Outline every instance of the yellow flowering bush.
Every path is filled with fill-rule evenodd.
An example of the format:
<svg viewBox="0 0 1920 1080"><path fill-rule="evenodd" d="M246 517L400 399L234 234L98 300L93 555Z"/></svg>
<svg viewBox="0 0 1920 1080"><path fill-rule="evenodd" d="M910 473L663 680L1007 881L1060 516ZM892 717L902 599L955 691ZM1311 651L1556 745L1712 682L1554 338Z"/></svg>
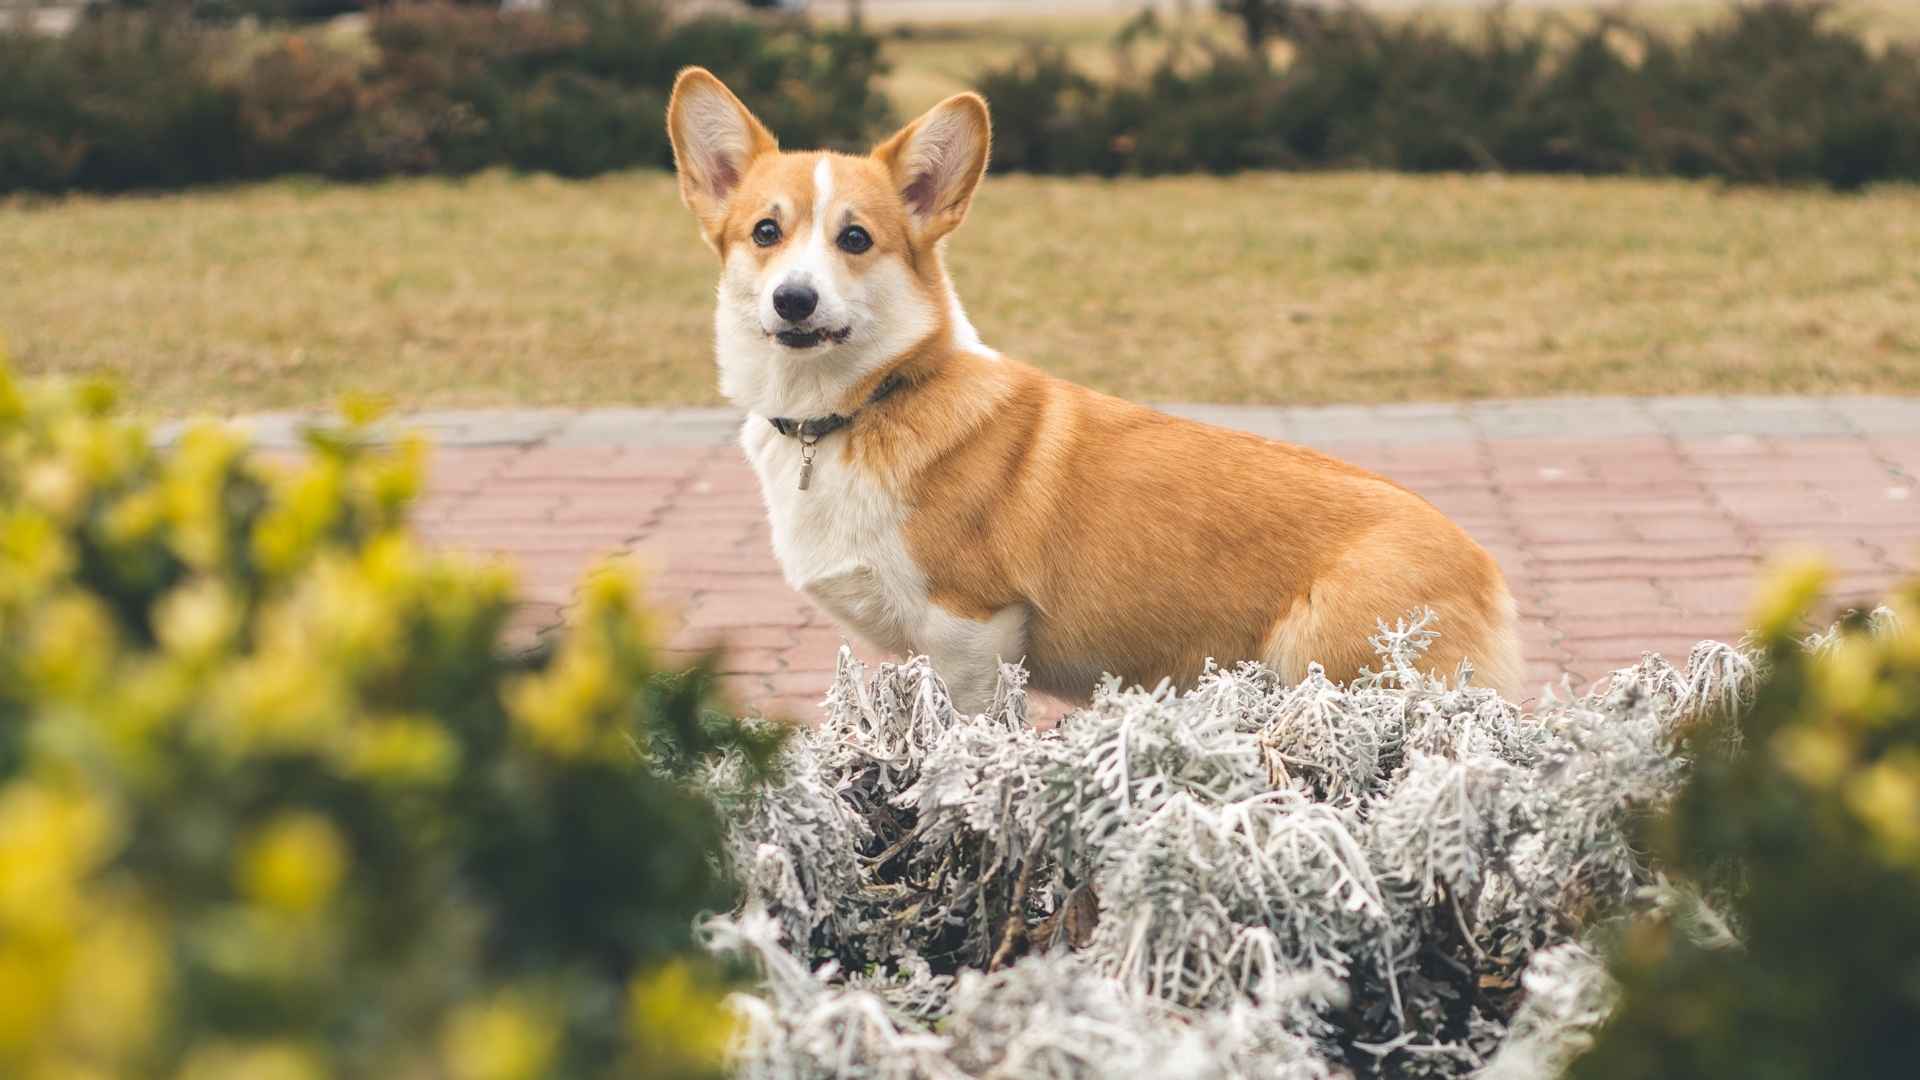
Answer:
<svg viewBox="0 0 1920 1080"><path fill-rule="evenodd" d="M1773 670L1753 709L1732 728L1703 727L1694 736L1695 776L1648 838L1669 869L1689 877L1724 908L1724 916L1648 919L1624 932L1613 965L1622 989L1619 1009L1571 1075L1582 1078L1752 1077L1785 1080L1913 1077L1915 1032L1920 1030L1920 716L1920 581L1911 582L1876 616L1851 616L1833 633L1802 642L1795 633L1825 581L1819 565L1803 563L1783 570L1768 587L1755 618Z"/></svg>
<svg viewBox="0 0 1920 1080"><path fill-rule="evenodd" d="M140 426L113 418L111 394L100 387L16 383L0 363L0 1074L8 1077L489 1078L709 1075L718 1069L727 1036L722 978L691 944L694 917L732 905L718 813L698 778L719 758L745 763L724 772L751 781L771 758L774 740L713 710L708 672L661 673L637 586L614 569L591 578L569 631L554 645L515 655L500 642L515 590L505 569L421 550L404 527L425 452L418 443L379 452L364 438L365 408L344 431L314 435L304 461L271 466L228 430L204 425L160 451Z"/></svg>

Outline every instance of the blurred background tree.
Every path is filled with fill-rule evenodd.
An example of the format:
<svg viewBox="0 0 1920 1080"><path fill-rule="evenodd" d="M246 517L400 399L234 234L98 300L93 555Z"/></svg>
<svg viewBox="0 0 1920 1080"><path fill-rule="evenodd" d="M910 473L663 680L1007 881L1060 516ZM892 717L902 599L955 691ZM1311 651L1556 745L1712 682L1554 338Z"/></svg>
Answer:
<svg viewBox="0 0 1920 1080"><path fill-rule="evenodd" d="M1283 37L1293 28L1303 9L1297 0L1218 0L1218 10L1238 22L1249 50L1254 53L1263 55L1268 44L1275 39Z"/></svg>

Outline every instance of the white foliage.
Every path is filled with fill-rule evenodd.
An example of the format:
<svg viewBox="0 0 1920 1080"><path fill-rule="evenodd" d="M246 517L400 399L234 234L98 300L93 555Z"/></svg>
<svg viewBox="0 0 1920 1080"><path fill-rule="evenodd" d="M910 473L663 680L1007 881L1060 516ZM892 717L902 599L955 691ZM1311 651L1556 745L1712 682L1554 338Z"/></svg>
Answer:
<svg viewBox="0 0 1920 1080"><path fill-rule="evenodd" d="M870 677L844 648L820 726L795 736L776 789L729 808L748 895L740 913L708 923L711 947L756 961L765 978L760 993L742 997L738 1068L744 1077L1213 1077L1468 1076L1546 1080L1575 1052L1611 1001L1603 969L1580 943L1599 920L1659 905L1668 892L1632 844L1632 818L1661 809L1686 775L1675 737L1690 724L1722 721L1752 701L1757 657L1711 642L1694 649L1684 671L1651 656L1584 696L1523 710L1463 677L1447 682L1420 671L1431 620L1417 614L1376 637L1382 667L1340 687L1315 668L1296 686L1255 665L1209 671L1189 693L1101 686L1089 705L1043 733L1026 724L1023 673L1010 667L987 715L961 716L925 658L883 665Z"/></svg>
<svg viewBox="0 0 1920 1080"><path fill-rule="evenodd" d="M1526 997L1510 1023L1506 1040L1485 1069L1475 1074L1476 1080L1533 1080L1557 1075L1592 1043L1593 1034L1610 1014L1616 989L1601 960L1577 943L1567 942L1536 952L1521 979Z"/></svg>

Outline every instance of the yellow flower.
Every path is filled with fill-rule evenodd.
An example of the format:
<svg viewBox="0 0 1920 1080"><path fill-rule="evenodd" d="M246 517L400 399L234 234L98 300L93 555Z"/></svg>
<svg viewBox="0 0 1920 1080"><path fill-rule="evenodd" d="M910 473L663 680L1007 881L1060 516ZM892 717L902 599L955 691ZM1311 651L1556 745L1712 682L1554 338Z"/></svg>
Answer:
<svg viewBox="0 0 1920 1080"><path fill-rule="evenodd" d="M715 994L698 984L690 966L683 961L672 961L648 975L636 977L630 985L628 1015L630 1033L638 1046L649 1059L664 1058L677 1065L718 1070L723 1062L734 1031L733 1019Z"/></svg>
<svg viewBox="0 0 1920 1080"><path fill-rule="evenodd" d="M114 383L104 378L94 377L82 380L73 387L74 402L83 413L90 417L99 418L108 416L117 404L119 393Z"/></svg>
<svg viewBox="0 0 1920 1080"><path fill-rule="evenodd" d="M1808 786L1818 790L1829 789L1845 774L1852 764L1854 755L1853 747L1845 734L1829 726L1813 727L1804 724L1782 729L1771 741L1771 750L1779 767Z"/></svg>
<svg viewBox="0 0 1920 1080"><path fill-rule="evenodd" d="M339 400L339 411L350 426L357 428L366 427L379 421L392 410L393 404L391 399L383 396L363 393L348 393Z"/></svg>
<svg viewBox="0 0 1920 1080"><path fill-rule="evenodd" d="M547 672L520 681L509 691L507 703L511 717L536 746L561 757L575 757L587 751L600 732L601 718L612 677L612 668L603 652L574 646L564 651Z"/></svg>
<svg viewBox="0 0 1920 1080"><path fill-rule="evenodd" d="M0 789L0 941L16 935L30 936L51 933L77 918L83 881L110 853L119 836L119 823L108 804L82 789L29 780L17 780Z"/></svg>
<svg viewBox="0 0 1920 1080"><path fill-rule="evenodd" d="M285 574L301 566L338 518L343 506L344 473L342 464L333 458L315 456L305 468L276 477L272 508L256 523L250 543L256 559L271 573Z"/></svg>
<svg viewBox="0 0 1920 1080"><path fill-rule="evenodd" d="M57 1003L58 990L64 967L61 957L47 957L46 951L20 939L0 934L0 1063L22 1056L42 1037Z"/></svg>
<svg viewBox="0 0 1920 1080"><path fill-rule="evenodd" d="M322 816L308 812L284 813L264 827L245 849L236 868L239 888L249 900L280 912L298 916L312 914L330 901L346 872L349 852L336 829Z"/></svg>
<svg viewBox="0 0 1920 1080"><path fill-rule="evenodd" d="M317 1052L295 1043L281 1041L250 1044L216 1043L197 1048L190 1054L179 1075L179 1080L324 1080L329 1074Z"/></svg>
<svg viewBox="0 0 1920 1080"><path fill-rule="evenodd" d="M1908 859L1920 853L1920 751L1908 749L1874 764L1851 781L1843 794L1847 806L1888 852L1897 858Z"/></svg>
<svg viewBox="0 0 1920 1080"><path fill-rule="evenodd" d="M42 694L81 698L104 691L117 648L117 633L110 617L93 595L67 590L44 602L24 655L25 667Z"/></svg>
<svg viewBox="0 0 1920 1080"><path fill-rule="evenodd" d="M474 624L484 621L490 624L504 617L516 594L516 580L512 567L501 560L477 563L470 559L450 555L437 558L433 568L423 581L420 600L434 626L443 633L454 634L477 628Z"/></svg>
<svg viewBox="0 0 1920 1080"><path fill-rule="evenodd" d="M442 1035L441 1045L445 1067L453 1080L532 1080L545 1075L557 1052L561 1035L551 1021L526 1003L504 994L487 1003L462 1007L454 1013Z"/></svg>
<svg viewBox="0 0 1920 1080"><path fill-rule="evenodd" d="M219 653L239 630L242 614L239 606L225 585L216 580L202 579L179 587L162 598L155 609L155 632L162 645L177 656L194 660L205 660Z"/></svg>
<svg viewBox="0 0 1920 1080"><path fill-rule="evenodd" d="M45 512L57 521L69 524L78 515L88 495L88 485L78 470L64 460L41 460L27 467L22 478L22 494L28 503Z"/></svg>
<svg viewBox="0 0 1920 1080"><path fill-rule="evenodd" d="M25 403L12 373L10 356L4 338L0 336L0 421L11 422L15 421L24 413Z"/></svg>
<svg viewBox="0 0 1920 1080"><path fill-rule="evenodd" d="M617 559L606 561L590 569L579 590L583 616L596 616L625 611L635 605L637 589L635 579L624 564Z"/></svg>
<svg viewBox="0 0 1920 1080"><path fill-rule="evenodd" d="M1873 726L1881 721L1888 706L1898 706L1897 700L1889 700L1894 688L1880 676L1883 659L1883 644L1862 632L1843 636L1832 649L1812 662L1811 681L1819 696L1825 714L1836 721L1857 725Z"/></svg>
<svg viewBox="0 0 1920 1080"><path fill-rule="evenodd" d="M580 633L615 632L638 647L651 643L654 627L640 595L641 565L636 557L621 557L607 560L590 570L580 588L580 608L576 623Z"/></svg>
<svg viewBox="0 0 1920 1080"><path fill-rule="evenodd" d="M395 657L402 628L400 605L402 589L396 583L382 584L343 556L331 553L320 558L301 582L289 606L273 614L268 633L285 639L289 647L303 647L318 651L350 669L387 663Z"/></svg>
<svg viewBox="0 0 1920 1080"><path fill-rule="evenodd" d="M1772 641L1782 640L1796 631L1809 608L1825 588L1829 574L1826 562L1816 554L1791 554L1778 561L1765 576L1753 609L1752 626L1763 638Z"/></svg>
<svg viewBox="0 0 1920 1080"><path fill-rule="evenodd" d="M245 445L236 435L217 424L199 424L188 431L169 458L159 486L173 530L170 539L175 552L190 565L212 569L227 557L228 523L224 502L228 478Z"/></svg>
<svg viewBox="0 0 1920 1080"><path fill-rule="evenodd" d="M367 723L356 730L350 743L348 766L351 772L379 781L402 783L437 784L449 779L458 765L461 749L451 736L429 717L394 717Z"/></svg>
<svg viewBox="0 0 1920 1080"><path fill-rule="evenodd" d="M236 755L275 751L325 750L336 745L344 732L349 696L336 667L321 662L283 627L270 631L275 637L255 656L241 660L219 673L201 719L200 733L223 751Z"/></svg>
<svg viewBox="0 0 1920 1080"><path fill-rule="evenodd" d="M131 425L74 417L60 422L53 430L54 444L64 459L79 469L83 478L94 485L110 482L126 474L133 465L151 452L140 430Z"/></svg>
<svg viewBox="0 0 1920 1080"><path fill-rule="evenodd" d="M1887 646L1890 658L1900 665L1920 670L1920 578L1916 578L1905 594L1893 597L1888 604L1894 614L1897 628Z"/></svg>
<svg viewBox="0 0 1920 1080"><path fill-rule="evenodd" d="M115 903L84 929L74 955L65 1008L67 1035L97 1059L122 1059L144 1048L158 1027L168 972L166 944L160 928L148 914L132 904Z"/></svg>
<svg viewBox="0 0 1920 1080"><path fill-rule="evenodd" d="M125 545L149 539L155 535L166 519L166 504L158 489L142 488L125 495L107 509L102 519L102 525L106 538L112 543Z"/></svg>
<svg viewBox="0 0 1920 1080"><path fill-rule="evenodd" d="M364 474L367 495L376 509L398 523L404 510L418 495L424 474L428 451L426 442L415 434L410 434L398 444L394 452L376 459L365 467Z"/></svg>
<svg viewBox="0 0 1920 1080"><path fill-rule="evenodd" d="M11 588L23 593L42 588L70 571L73 564L73 553L52 522L40 514L22 511L0 515L0 568L4 568L11 582Z"/></svg>

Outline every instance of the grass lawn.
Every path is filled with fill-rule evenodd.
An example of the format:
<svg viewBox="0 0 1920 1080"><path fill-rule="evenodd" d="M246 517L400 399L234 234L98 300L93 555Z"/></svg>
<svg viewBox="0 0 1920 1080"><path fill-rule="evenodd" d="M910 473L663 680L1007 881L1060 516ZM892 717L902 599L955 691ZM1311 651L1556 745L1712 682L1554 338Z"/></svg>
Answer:
<svg viewBox="0 0 1920 1080"><path fill-rule="evenodd" d="M1669 181L1274 174L1119 182L993 177L950 253L963 298L990 343L1067 376L1128 396L1161 400L1325 402L1597 393L1920 391L1920 186L1889 187L1858 197L1811 191L1740 191ZM713 403L709 328L715 267L664 174L637 173L584 182L500 175L350 187L291 182L161 197L0 202L0 336L26 370L112 374L154 413L315 406L351 389L390 395L403 405ZM887 86L903 114L919 110L1039 40L1070 50L1093 73L1110 76L1128 61L1110 43L1124 16L985 17L904 28L876 18L895 67ZM1852 0L1837 17L1885 40L1920 40L1920 5L1906 0ZM1636 15L1677 31L1723 11L1720 4L1663 0L1634 6ZM1234 31L1223 19L1196 14L1175 32L1227 44ZM1446 9L1421 14L1470 31L1476 12ZM1515 18L1590 18L1521 7ZM1148 41L1133 56L1146 64L1161 46Z"/></svg>
<svg viewBox="0 0 1920 1080"><path fill-rule="evenodd" d="M1425 400L1560 393L1920 391L1920 190L1895 186L1854 197L1811 191L1752 191L1667 181L1269 174L1118 182L994 176L952 246L951 263L971 313L990 344L1068 377L1139 399L1294 402ZM148 409L163 413L315 405L350 389L389 394L406 406L519 403L713 403L709 328L715 267L665 174L636 173L577 183L499 175L354 187L288 183L171 196L0 204L0 330L25 370L111 373Z"/></svg>

